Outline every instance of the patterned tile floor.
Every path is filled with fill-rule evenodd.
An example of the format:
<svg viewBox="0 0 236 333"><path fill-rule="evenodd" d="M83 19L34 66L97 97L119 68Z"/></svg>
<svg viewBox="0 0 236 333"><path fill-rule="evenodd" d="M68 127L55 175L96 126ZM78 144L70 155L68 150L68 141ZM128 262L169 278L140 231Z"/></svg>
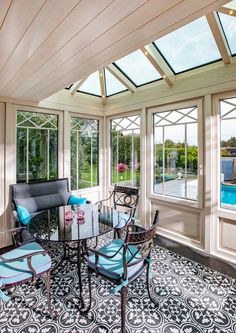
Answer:
<svg viewBox="0 0 236 333"><path fill-rule="evenodd" d="M236 333L236 280L216 271L161 247L155 245L153 256L151 289L159 303L156 307L150 302L146 291L145 276L140 278L130 286L128 296L126 321L127 333ZM18 288L14 300L4 304L3 309L0 314L0 333L120 333L120 296L109 294L109 284L101 280L93 279L93 302L92 309L87 316L83 316L76 310L78 286L76 268L75 264L66 264L51 280L53 305L58 314L57 320L53 320L47 317L47 303L44 285L41 280L34 286L28 284ZM85 297L87 292L86 273L85 267L83 273L85 284Z"/></svg>

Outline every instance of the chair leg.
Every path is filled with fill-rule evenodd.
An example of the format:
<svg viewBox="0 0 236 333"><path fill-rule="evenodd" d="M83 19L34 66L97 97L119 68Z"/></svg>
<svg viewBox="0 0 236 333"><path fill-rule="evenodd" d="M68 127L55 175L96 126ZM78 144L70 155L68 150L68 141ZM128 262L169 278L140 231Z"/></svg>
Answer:
<svg viewBox="0 0 236 333"><path fill-rule="evenodd" d="M150 290L150 286L149 282L150 278L149 275L150 269L149 265L150 266L149 262L147 265L146 277L146 281L148 293L149 297L151 301L152 302L156 305L158 305L158 303L152 296Z"/></svg>
<svg viewBox="0 0 236 333"><path fill-rule="evenodd" d="M81 309L80 311L82 314L86 314L90 311L92 302L92 288L91 290L92 286L91 281L93 271L92 273L92 271L88 269L88 280L89 296L89 304L87 308L85 309Z"/></svg>
<svg viewBox="0 0 236 333"><path fill-rule="evenodd" d="M50 312L50 317L53 318L54 316L52 309L51 302L51 292L50 277L51 273L50 275L50 269L46 274L45 283L46 281L47 294L48 306L49 314Z"/></svg>
<svg viewBox="0 0 236 333"><path fill-rule="evenodd" d="M126 317L126 313L127 299L128 287L126 286L127 287L122 287L121 292L121 333L126 333L125 324Z"/></svg>

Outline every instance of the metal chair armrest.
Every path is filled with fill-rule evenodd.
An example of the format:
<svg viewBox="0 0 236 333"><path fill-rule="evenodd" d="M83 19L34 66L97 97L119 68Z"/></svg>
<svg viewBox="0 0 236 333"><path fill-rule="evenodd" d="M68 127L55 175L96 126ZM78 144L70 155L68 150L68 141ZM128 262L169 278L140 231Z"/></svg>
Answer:
<svg viewBox="0 0 236 333"><path fill-rule="evenodd" d="M100 200L96 202L95 201L95 205L99 204L100 203L101 204L103 202L110 200L110 199L113 195L113 193L112 191L109 197L102 200Z"/></svg>
<svg viewBox="0 0 236 333"><path fill-rule="evenodd" d="M102 252L91 248L91 250L89 247L88 252L93 252L91 253L95 254L95 256L101 256L108 259L111 259L117 255L117 254L123 246L123 243L122 246L111 256L107 255Z"/></svg>
<svg viewBox="0 0 236 333"><path fill-rule="evenodd" d="M0 255L0 259L4 262L8 263L20 260L25 259L25 258L30 259L34 256L40 254L46 255L48 254L45 250L42 250L32 253L20 256L14 257L16 258L7 259L2 256L4 255Z"/></svg>

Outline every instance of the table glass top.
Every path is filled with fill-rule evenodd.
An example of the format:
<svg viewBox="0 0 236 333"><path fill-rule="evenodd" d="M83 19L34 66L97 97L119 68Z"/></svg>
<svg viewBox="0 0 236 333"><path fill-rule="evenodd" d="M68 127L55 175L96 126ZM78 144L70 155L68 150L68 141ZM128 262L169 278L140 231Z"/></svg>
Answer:
<svg viewBox="0 0 236 333"><path fill-rule="evenodd" d="M107 232L108 232L117 226L123 219L127 220L127 214L118 211L111 207L88 204L78 205L56 207L34 214L31 218L31 220L28 226L30 233L39 239L63 242L83 240L98 236Z"/></svg>

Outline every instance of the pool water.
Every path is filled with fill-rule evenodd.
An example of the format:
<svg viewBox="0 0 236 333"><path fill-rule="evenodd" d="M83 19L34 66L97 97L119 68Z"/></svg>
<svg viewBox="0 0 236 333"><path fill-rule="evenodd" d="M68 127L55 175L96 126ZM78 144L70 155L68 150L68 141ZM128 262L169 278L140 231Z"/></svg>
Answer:
<svg viewBox="0 0 236 333"><path fill-rule="evenodd" d="M230 185L221 185L221 203L224 204L236 205L236 186Z"/></svg>

